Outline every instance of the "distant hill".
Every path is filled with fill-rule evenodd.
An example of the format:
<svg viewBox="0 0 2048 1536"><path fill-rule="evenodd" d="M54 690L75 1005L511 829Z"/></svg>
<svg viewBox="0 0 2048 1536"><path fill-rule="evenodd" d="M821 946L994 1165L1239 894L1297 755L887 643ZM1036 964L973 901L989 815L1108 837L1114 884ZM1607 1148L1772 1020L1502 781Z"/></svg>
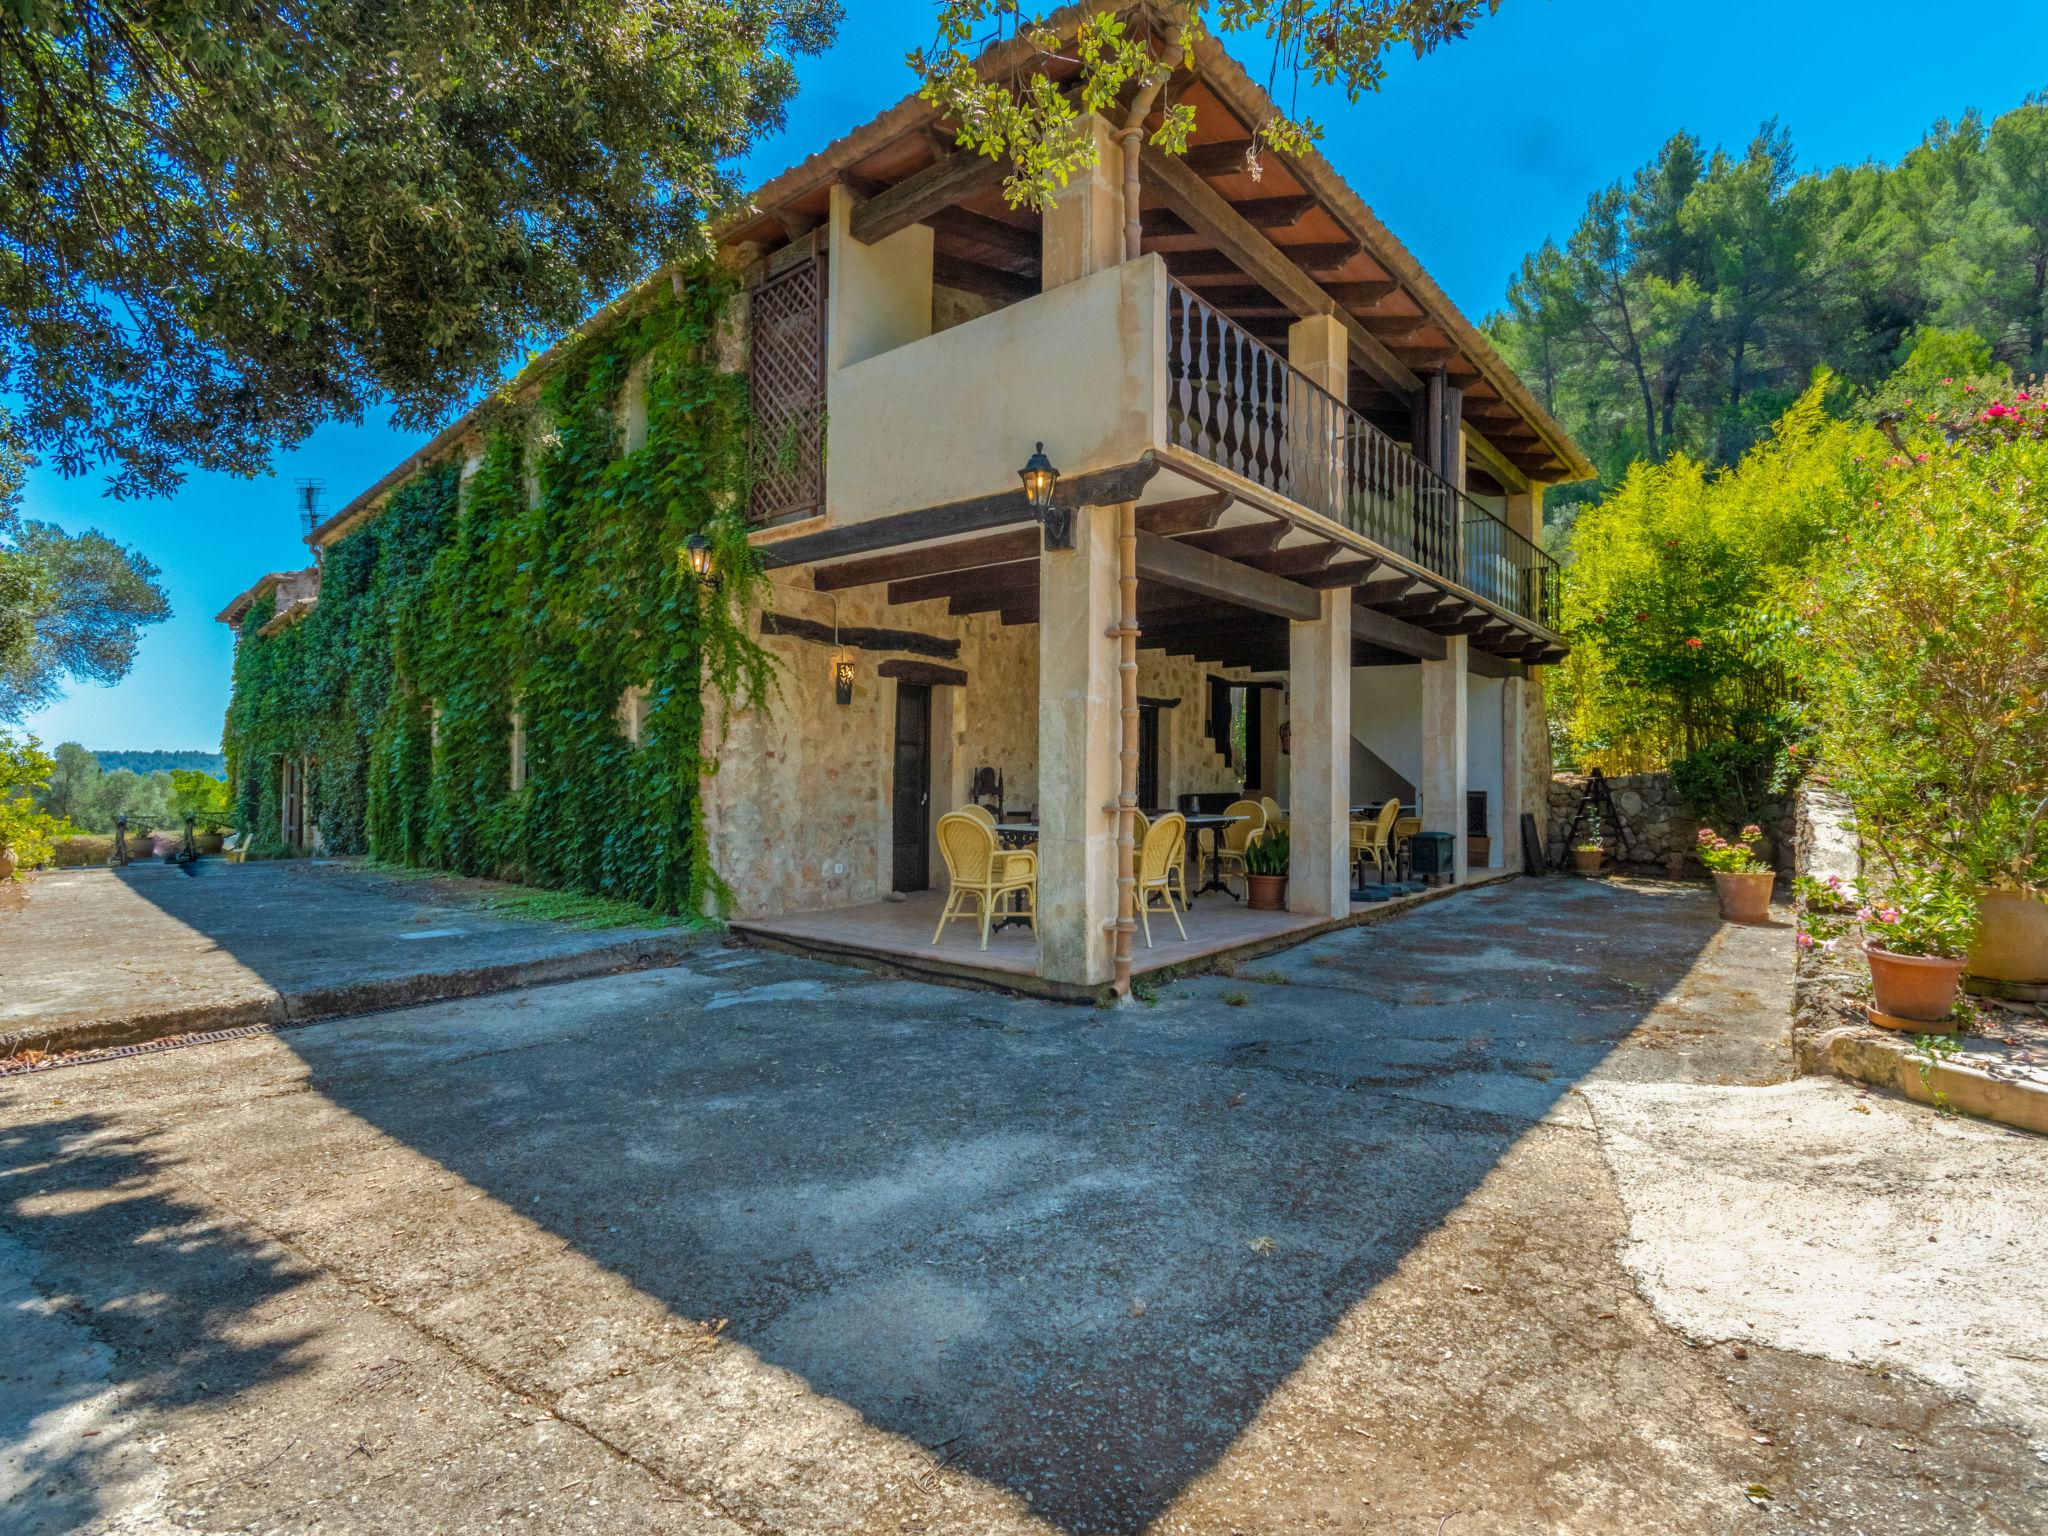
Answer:
<svg viewBox="0 0 2048 1536"><path fill-rule="evenodd" d="M112 751L92 749L102 769L108 772L125 769L144 775L176 769L188 770L197 769L218 777L225 774L225 758L221 752L193 751Z"/></svg>

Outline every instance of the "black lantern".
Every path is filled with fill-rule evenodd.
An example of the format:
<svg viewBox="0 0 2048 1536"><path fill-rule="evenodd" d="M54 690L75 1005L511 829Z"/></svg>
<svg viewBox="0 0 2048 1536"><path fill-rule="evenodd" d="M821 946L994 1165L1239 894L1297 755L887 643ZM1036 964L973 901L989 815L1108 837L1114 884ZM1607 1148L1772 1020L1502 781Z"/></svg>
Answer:
<svg viewBox="0 0 2048 1536"><path fill-rule="evenodd" d="M836 650L833 659L833 675L836 703L841 706L851 705L855 675L855 656L850 648L842 646Z"/></svg>
<svg viewBox="0 0 2048 1536"><path fill-rule="evenodd" d="M692 533L684 542L684 555L689 569L703 587L716 592L720 585L720 579L713 568L713 552L710 544L701 533Z"/></svg>
<svg viewBox="0 0 2048 1536"><path fill-rule="evenodd" d="M1054 503L1059 474L1044 452L1044 442L1039 442L1020 474L1028 505L1044 527L1044 545L1050 549L1071 549L1073 545L1073 516L1071 508L1057 508Z"/></svg>

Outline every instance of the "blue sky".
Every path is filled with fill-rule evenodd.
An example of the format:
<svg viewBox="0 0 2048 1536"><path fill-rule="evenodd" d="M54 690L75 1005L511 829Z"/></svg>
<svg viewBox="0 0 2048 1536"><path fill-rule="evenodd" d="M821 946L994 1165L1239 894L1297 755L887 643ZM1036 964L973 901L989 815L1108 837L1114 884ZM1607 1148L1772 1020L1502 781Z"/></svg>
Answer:
<svg viewBox="0 0 2048 1536"><path fill-rule="evenodd" d="M1589 192L1631 171L1681 128L1738 149L1772 115L1791 129L1803 166L1899 157L1938 118L1976 107L1993 116L2048 85L2048 7L2006 7L1989 26L1946 25L1924 5L1877 0L1855 7L1747 0L1707 5L1644 5L1641 0L1508 0L1500 15L1431 60L1396 62L1384 93L1350 108L1340 98L1304 97L1300 108L1324 122L1326 153L1467 313L1477 319L1498 303L1522 254L1572 227ZM161 565L176 616L145 634L135 670L117 687L73 686L65 700L26 723L49 743L77 739L96 749L216 748L230 680L231 638L211 617L258 575L307 563L292 502L296 477L324 478L330 510L379 476L420 440L376 423L323 429L258 481L194 475L175 498L145 503L108 502L95 479L68 482L41 470L30 478L26 512L74 528L95 525ZM850 14L831 53L805 62L786 132L760 146L745 167L749 182L760 181L893 103L911 88L903 51L929 39L931 8L921 0L846 0Z"/></svg>

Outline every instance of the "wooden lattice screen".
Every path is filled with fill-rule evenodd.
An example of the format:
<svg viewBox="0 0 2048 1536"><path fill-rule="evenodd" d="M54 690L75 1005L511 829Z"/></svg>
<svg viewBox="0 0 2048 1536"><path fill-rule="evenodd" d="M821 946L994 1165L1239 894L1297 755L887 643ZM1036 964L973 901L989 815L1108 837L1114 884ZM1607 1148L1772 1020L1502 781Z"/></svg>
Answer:
<svg viewBox="0 0 2048 1536"><path fill-rule="evenodd" d="M767 281L753 295L751 313L752 490L748 520L757 526L820 513L824 502L825 267L821 259L801 262Z"/></svg>

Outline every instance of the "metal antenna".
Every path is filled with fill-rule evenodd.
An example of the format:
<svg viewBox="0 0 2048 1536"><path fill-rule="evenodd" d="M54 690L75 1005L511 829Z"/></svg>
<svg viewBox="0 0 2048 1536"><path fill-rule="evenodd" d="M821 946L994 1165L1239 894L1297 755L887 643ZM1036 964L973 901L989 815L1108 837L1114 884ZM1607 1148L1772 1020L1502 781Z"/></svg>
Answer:
<svg viewBox="0 0 2048 1536"><path fill-rule="evenodd" d="M298 503L303 535L310 536L321 519L320 507L324 491L324 480L309 478L296 481Z"/></svg>

